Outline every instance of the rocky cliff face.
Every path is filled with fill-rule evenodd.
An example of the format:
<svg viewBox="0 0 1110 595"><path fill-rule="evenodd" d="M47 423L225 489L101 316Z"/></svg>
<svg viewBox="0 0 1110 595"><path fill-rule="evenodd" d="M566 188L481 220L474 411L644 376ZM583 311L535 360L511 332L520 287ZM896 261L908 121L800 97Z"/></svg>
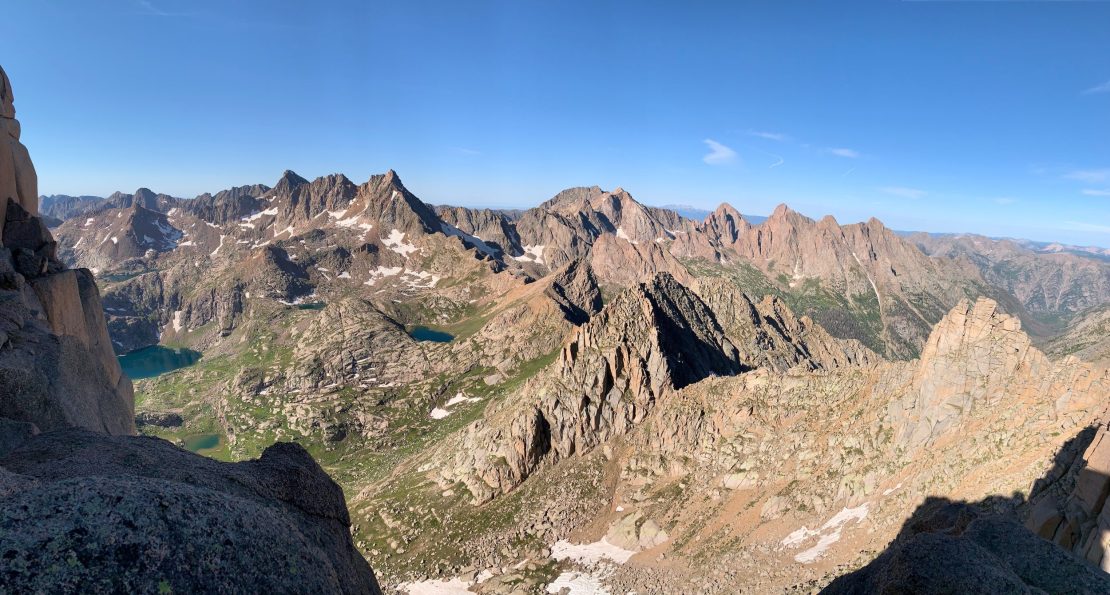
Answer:
<svg viewBox="0 0 1110 595"><path fill-rule="evenodd" d="M169 592L226 591L381 593L372 570L352 544L343 493L301 446L275 443L256 460L231 465L200 457L160 439L137 437L131 381L123 374L114 355L97 286L88 269L69 270L56 256L56 243L27 197L34 174L24 152L13 157L12 148L18 139L18 125L7 123L0 158L2 245L0 249L0 524L7 528L0 535L0 584L10 591ZM141 189L131 200L125 225L148 252L167 248L151 235L167 223L157 196ZM13 122L10 83L0 69L0 123Z"/></svg>
<svg viewBox="0 0 1110 595"><path fill-rule="evenodd" d="M1110 439L1108 433L1110 418L1105 414L1086 432L1091 435L1085 449L1080 452L1061 451L1066 464L1058 466L1055 473L1051 473L1035 486L1031 495L1028 515L1025 524L1027 528L1043 538L1051 541L1105 571L1110 571L1110 510L1106 499L1110 491Z"/></svg>
<svg viewBox="0 0 1110 595"><path fill-rule="evenodd" d="M487 422L475 424L466 434L456 463L444 471L446 482L463 481L478 503L513 489L544 462L556 462L572 455L584 453L613 437L626 433L645 419L659 401L672 392L709 375L738 373L742 368L738 353L703 302L669 275L662 274L623 293L574 334L547 373L521 390L521 400L512 399L511 406Z"/></svg>
<svg viewBox="0 0 1110 595"><path fill-rule="evenodd" d="M68 270L55 257L56 244L41 220L13 199L7 198L3 231L3 249L0 253L0 372L0 416L18 421L34 423L41 430L69 427L81 427L112 434L134 434L132 383L122 372L111 348L98 289L88 270Z"/></svg>
<svg viewBox="0 0 1110 595"><path fill-rule="evenodd" d="M38 214L37 175L26 148L20 143L21 129L19 121L15 118L14 95L11 84L6 75L0 68L0 210L3 210L9 199L29 213ZM5 222L0 219L0 227L4 227Z"/></svg>
<svg viewBox="0 0 1110 595"><path fill-rule="evenodd" d="M858 341L834 338L808 317L799 318L778 298L769 295L759 299L746 295L735 284L720 278L700 279L696 286L698 293L714 313L728 336L740 351L742 361L750 368L767 368L782 372L796 368L809 371L845 367L862 367L876 365L882 360Z"/></svg>

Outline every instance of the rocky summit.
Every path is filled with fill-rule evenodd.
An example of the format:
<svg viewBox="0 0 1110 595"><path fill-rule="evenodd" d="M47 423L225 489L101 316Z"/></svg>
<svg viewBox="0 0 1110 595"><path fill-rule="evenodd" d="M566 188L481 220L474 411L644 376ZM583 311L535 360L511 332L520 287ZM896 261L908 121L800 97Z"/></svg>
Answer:
<svg viewBox="0 0 1110 595"><path fill-rule="evenodd" d="M36 196L36 177L19 139L9 81L3 77L1 114L9 142L0 145L0 527L0 584L15 592L269 592L450 594L881 593L1110 593L1110 503L1110 261L1097 251L971 236L896 232L877 219L854 223L806 216L783 204L761 219L725 203L694 218L643 203L623 188L571 187L527 209L483 209L427 204L393 172L304 177L292 171L187 198L141 188L108 196Z"/></svg>

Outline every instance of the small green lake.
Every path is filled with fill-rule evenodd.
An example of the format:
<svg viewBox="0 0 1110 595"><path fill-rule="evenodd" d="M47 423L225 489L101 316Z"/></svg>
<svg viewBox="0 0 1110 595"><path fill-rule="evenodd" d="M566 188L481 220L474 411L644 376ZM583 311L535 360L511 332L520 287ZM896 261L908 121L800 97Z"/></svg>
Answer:
<svg viewBox="0 0 1110 595"><path fill-rule="evenodd" d="M159 345L155 345L139 349L118 357L122 370L133 380L155 377L168 372L193 365L201 358L201 353L193 350L171 348Z"/></svg>
<svg viewBox="0 0 1110 595"><path fill-rule="evenodd" d="M213 449L219 446L221 441L219 436L215 434L199 434L197 435L186 436L183 440L186 449L195 453L200 451Z"/></svg>
<svg viewBox="0 0 1110 595"><path fill-rule="evenodd" d="M446 343L453 340L454 336L445 332L432 329L422 326L415 326L408 331L410 336L418 341L422 341L442 343Z"/></svg>
<svg viewBox="0 0 1110 595"><path fill-rule="evenodd" d="M296 308L302 310L309 310L316 311L321 310L325 308L326 304L325 302L308 302L304 303L296 304Z"/></svg>

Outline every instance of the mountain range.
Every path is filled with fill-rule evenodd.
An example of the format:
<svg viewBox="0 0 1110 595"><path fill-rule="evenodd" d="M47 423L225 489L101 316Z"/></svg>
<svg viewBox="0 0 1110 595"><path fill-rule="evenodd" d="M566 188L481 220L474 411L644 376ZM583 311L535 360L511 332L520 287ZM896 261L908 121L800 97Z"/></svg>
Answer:
<svg viewBox="0 0 1110 595"><path fill-rule="evenodd" d="M387 591L410 592L677 592L694 583L703 593L827 588L836 593L908 588L932 579L906 558L938 561L950 547L970 561L951 581L1056 592L1063 584L1107 585L1097 520L1106 498L1085 496L1095 455L1106 421L1110 263L1097 254L985 237L897 233L876 219L843 225L830 216L812 220L782 204L762 221L725 204L695 221L671 209L645 206L624 189L570 188L529 210L495 210L425 204L391 170L358 184L340 173L309 180L287 170L274 185L252 184L184 200L141 190L100 200L41 198L43 212L57 218L58 256L68 265L96 272L111 340L119 355L156 345L200 351L200 362L135 384L141 432L187 445L194 435L216 436L208 455L234 461L259 457L274 440L303 443L348 494L353 539ZM1069 561L1058 576L1047 578L979 534L997 531L1046 560Z"/></svg>

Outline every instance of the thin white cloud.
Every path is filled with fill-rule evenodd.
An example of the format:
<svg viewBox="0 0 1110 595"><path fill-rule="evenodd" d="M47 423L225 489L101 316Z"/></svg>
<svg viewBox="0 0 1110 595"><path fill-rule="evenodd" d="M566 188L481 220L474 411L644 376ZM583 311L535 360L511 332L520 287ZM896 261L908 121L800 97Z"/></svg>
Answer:
<svg viewBox="0 0 1110 595"><path fill-rule="evenodd" d="M775 132L757 131L752 130L748 133L753 136L778 142L785 142L791 140L791 137L785 134Z"/></svg>
<svg viewBox="0 0 1110 595"><path fill-rule="evenodd" d="M782 165L786 162L782 156L776 155L771 154L777 161L771 164L767 169L772 169Z"/></svg>
<svg viewBox="0 0 1110 595"><path fill-rule="evenodd" d="M1083 94L1095 94L1110 93L1110 80L1103 83L1095 86L1084 91Z"/></svg>
<svg viewBox="0 0 1110 595"><path fill-rule="evenodd" d="M737 153L731 148L712 139L705 139L703 142L709 147L710 152L703 157L704 162L711 165L720 165L734 162L737 158Z"/></svg>
<svg viewBox="0 0 1110 595"><path fill-rule="evenodd" d="M826 152L839 157L856 159L862 155L858 151L848 148L838 148L834 147L826 149Z"/></svg>
<svg viewBox="0 0 1110 595"><path fill-rule="evenodd" d="M917 200L925 196L929 193L919 189L903 187L881 187L877 189L883 193L902 198Z"/></svg>
<svg viewBox="0 0 1110 595"><path fill-rule="evenodd" d="M135 4L138 8L140 13L150 15L162 17L192 16L192 13L174 12L164 10L155 6L151 0L135 0Z"/></svg>
<svg viewBox="0 0 1110 595"><path fill-rule="evenodd" d="M1098 183L1110 180L1110 169L1092 169L1090 170L1074 170L1066 173L1062 176L1066 179L1089 183Z"/></svg>
<svg viewBox="0 0 1110 595"><path fill-rule="evenodd" d="M1081 192L1082 194L1087 196L1102 197L1110 197L1110 189L1083 189Z"/></svg>

